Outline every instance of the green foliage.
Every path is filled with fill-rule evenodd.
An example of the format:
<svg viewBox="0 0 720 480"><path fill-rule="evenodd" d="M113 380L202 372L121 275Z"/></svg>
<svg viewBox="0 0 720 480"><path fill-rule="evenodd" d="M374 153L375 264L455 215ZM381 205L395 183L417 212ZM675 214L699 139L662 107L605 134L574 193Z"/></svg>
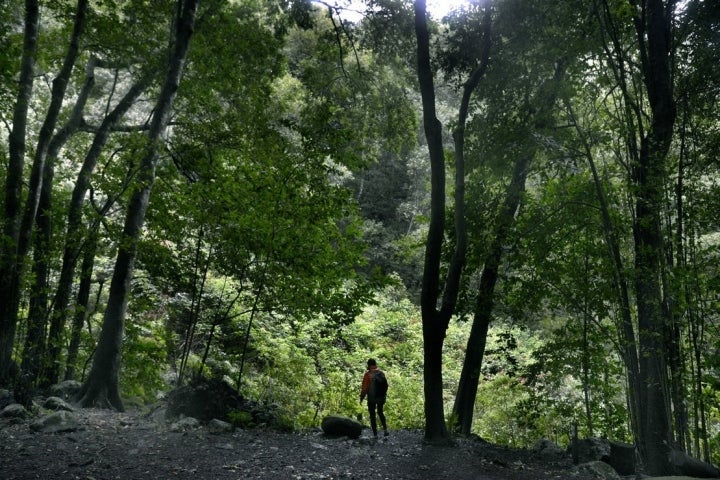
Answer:
<svg viewBox="0 0 720 480"><path fill-rule="evenodd" d="M149 332L133 332L133 328L128 328L123 346L123 360L121 372L121 384L124 397L137 398L148 404L156 401L160 393L166 390L168 386L163 379L163 374L165 370L166 350L164 343Z"/></svg>
<svg viewBox="0 0 720 480"><path fill-rule="evenodd" d="M395 303L390 290L378 300L378 305L366 308L355 323L328 330L328 319L320 317L302 322L287 322L279 325L275 319L260 315L252 329L253 345L241 388L242 395L265 404L276 405L282 423L294 429L317 426L323 417L329 414L341 414L353 417L367 415L365 407L359 403L360 385L367 358L376 357L386 372L390 386L386 413L392 428L418 428L422 425L423 411L418 406L422 404L421 335L419 321L412 305L405 300ZM237 374L231 369L225 375Z"/></svg>
<svg viewBox="0 0 720 480"><path fill-rule="evenodd" d="M152 303L151 299L157 298L154 292L143 291L136 287L136 298L146 297L149 301L141 312L135 311L126 323L125 334L123 343L122 362L120 374L120 382L123 395L128 398L134 398L146 403L151 403L157 400L162 392L169 388L163 377L167 371L167 347L165 341L164 318L162 318L162 306L158 307ZM143 303L138 302L133 305L137 308Z"/></svg>
<svg viewBox="0 0 720 480"><path fill-rule="evenodd" d="M230 411L228 414L228 418L230 422L234 426L242 428L251 428L255 426L251 412L239 410L241 411Z"/></svg>
<svg viewBox="0 0 720 480"><path fill-rule="evenodd" d="M295 429L317 426L326 414L367 415L357 400L366 358L376 357L391 382L387 410L390 428L420 428L423 424L423 347L420 315L413 303L419 290L428 196L428 168L419 132L414 73L413 11L405 0L372 0L374 14L356 25L335 23L309 2L274 2L254 1L201 3L200 16L155 185L138 257L125 334L121 371L123 395L154 402L187 345L187 369L238 382L244 396L277 407L283 425ZM502 0L493 3L493 44L489 68L471 102L466 144L469 247L460 318L468 315L511 166L520 155L536 154L517 222L506 243L491 331L484 358L474 431L492 442L527 447L543 436L567 442L571 422L578 422L581 434L630 440L623 371L617 352L618 297L595 186L587 164L587 153L594 155L629 279L634 259L632 221L638 207L630 202L627 110L618 107L617 71L604 60L595 12L582 1ZM712 2L683 2L677 21L686 26L673 44L684 60L677 63L678 138L669 157L664 211L658 212L666 232L668 290L683 333L683 352L700 352L686 367L689 412L705 405L711 453L718 462L720 412L714 339L718 324L718 181L718 13ZM65 219L69 195L95 128L132 81L165 63L174 1L106 0L91 3L87 31L60 119L68 117L91 55L101 59L82 131L66 144L55 164L52 217ZM107 277L127 200L126 188L142 153L154 84L111 138L100 157L83 212L85 224L101 224L97 271ZM42 1L42 22L26 154L32 156L53 76L65 53L75 1ZM0 177L4 180L22 40L23 2L0 1L0 114L6 127L0 154ZM434 56L456 88L477 62L480 31L478 5L430 27L443 35ZM465 352L469 324L453 320L445 336L443 396L448 407L453 401ZM560 59L567 63L568 80L552 113L558 121L537 129L532 116L543 107L543 85ZM611 0L608 12L618 24L619 41L635 37L630 20L636 12L626 0ZM98 314L83 327L78 373L91 355L100 329ZM64 241L87 234L54 228L51 281L55 280ZM454 114L458 91L443 87L436 98L442 121ZM230 419L241 428L253 424L247 413L235 412ZM20 324L15 351L21 350L24 330ZM23 290L28 298L31 278L23 278ZM701 330L708 338L685 340ZM700 431L692 433L692 441L705 441Z"/></svg>
<svg viewBox="0 0 720 480"><path fill-rule="evenodd" d="M519 406L529 395L527 388L516 378L505 375L500 375L487 382L483 382L478 391L475 410L476 418L474 429L482 438L495 443L517 447L525 447L532 444L537 434L522 423L518 415Z"/></svg>

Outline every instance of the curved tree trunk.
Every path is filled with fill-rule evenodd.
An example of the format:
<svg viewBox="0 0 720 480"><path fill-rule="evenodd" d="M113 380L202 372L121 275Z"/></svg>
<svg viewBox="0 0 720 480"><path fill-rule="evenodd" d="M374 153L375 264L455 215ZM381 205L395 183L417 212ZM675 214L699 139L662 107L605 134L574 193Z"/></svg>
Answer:
<svg viewBox="0 0 720 480"><path fill-rule="evenodd" d="M142 93L148 86L147 78L133 85L108 115L104 119L93 139L91 146L86 155L74 187L69 206L66 224L66 238L60 275L56 292L48 340L48 368L45 376L48 384L56 383L59 378L60 368L59 360L62 346L61 336L67 319L68 309L76 266L83 244L87 239L82 217L82 209L87 191L90 187L90 179L114 126L116 126Z"/></svg>
<svg viewBox="0 0 720 480"><path fill-rule="evenodd" d="M511 180L507 187L503 204L497 215L491 244L485 259L477 294L473 323L468 341L456 398L453 409L453 415L462 433L469 436L471 431L475 402L489 326L491 321L494 304L494 293L502 258L502 250L507 241L525 190L527 174L535 155L535 147L533 151L519 158L515 163ZM566 63L562 58L557 64L554 76L541 86L534 101L537 106L535 117L532 121L535 130L540 131L549 127L553 121L552 113L565 71Z"/></svg>
<svg viewBox="0 0 720 480"><path fill-rule="evenodd" d="M119 391L119 373L125 317L134 264L136 258L138 241L140 236L155 175L161 137L165 131L182 75L194 26L198 0L188 0L184 2L179 0L178 5L179 18L177 19L172 52L168 72L159 95L148 135L147 148L139 168L136 187L129 204L109 292L108 304L105 313L101 332L90 373L78 394L79 405L86 407L94 405L111 406L120 411L124 410Z"/></svg>
<svg viewBox="0 0 720 480"><path fill-rule="evenodd" d="M35 58L38 40L39 22L39 2L35 0L25 0L25 21L24 36L18 92L13 113L12 130L9 136L9 161L6 173L3 231L5 239L0 246L0 385L10 385L15 370L12 355L20 300L18 279L16 273L16 257L20 227L24 161L25 161L27 117L33 86Z"/></svg>
<svg viewBox="0 0 720 480"><path fill-rule="evenodd" d="M473 322L467 344L467 348L453 410L453 416L457 421L461 432L465 435L470 435L475 402L489 326L491 321L494 302L494 293L502 258L502 250L506 243L524 192L527 172L534 156L529 155L519 158L515 165L511 181L507 187L504 203L496 218L496 225L492 242L485 260L478 289Z"/></svg>
<svg viewBox="0 0 720 480"><path fill-rule="evenodd" d="M423 324L425 411L426 422L425 439L432 442L445 442L449 437L444 417L442 366L442 348L449 321L455 310L462 271L464 267L467 245L467 233L465 215L465 168L464 153L465 129L471 95L484 75L488 65L491 42L490 31L492 9L487 5L483 19L483 40L479 65L471 74L464 86L457 127L453 134L455 145L455 248L442 291L442 302L439 311L436 306L440 289L440 261L445 230L445 166L442 139L442 127L436 116L434 84L429 51L429 33L427 27L425 1L416 1L415 6L415 24L418 47L418 76L422 98L425 135L427 139L431 165L431 217L426 248L421 303Z"/></svg>
<svg viewBox="0 0 720 480"><path fill-rule="evenodd" d="M33 269L34 285L32 289L28 314L26 342L23 354L22 367L25 378L28 382L35 384L41 372L47 373L48 364L43 371L43 364L46 351L46 340L48 313L49 282L52 234L52 219L50 215L52 207L52 187L54 176L54 164L62 147L77 130L82 120L82 115L90 93L94 85L94 78L90 69L74 107L72 114L66 125L57 132L50 141L44 171L38 211L36 218L37 231L33 249ZM44 374L39 383L45 387L56 380L49 382ZM50 359L51 363L57 362L58 358Z"/></svg>
<svg viewBox="0 0 720 480"><path fill-rule="evenodd" d="M425 255L421 297L424 355L425 440L434 443L444 443L450 440L445 422L444 411L442 369L442 352L446 331L457 300L460 276L465 258L464 197L464 167L461 163L456 174L456 247L444 286L441 309L437 309L438 297L441 291L440 278L440 266L445 228L445 165L442 138L442 126L436 116L433 74L430 64L429 35L427 24L425 0L416 0L415 5L415 25L418 53L418 65L417 70L422 100L424 128L429 152L431 167L431 211Z"/></svg>
<svg viewBox="0 0 720 480"><path fill-rule="evenodd" d="M71 74L79 54L79 40L84 30L88 0L78 0L73 30L64 61L60 71L52 83L51 99L49 108L39 133L34 159L29 181L29 189L19 229L11 237L14 242L15 251L13 257L6 257L6 262L13 262L12 280L7 286L3 281L2 290L9 289L2 294L7 296L6 310L0 312L8 327L7 337L14 337L14 330L17 319L22 278L24 274L26 258L32 239L32 234L41 197L43 181L46 176L45 164L52 137L57 123ZM26 41L24 55L34 55L37 39L37 25L39 21L38 3L27 0L26 5ZM29 357L40 354L42 341L37 338L31 338L29 346L31 351L26 353L24 364L30 368L33 384L37 373L38 359L29 362ZM45 320L33 317L30 332L34 337L43 330L38 324ZM24 155L24 138L20 140L19 135L24 135L26 117L23 122L22 133L18 130L18 139L12 139L16 134L11 134L11 153L15 141L23 143L22 151ZM16 228L20 208L19 197L14 197L16 211L12 229ZM22 100L28 102L32 87L32 79L27 86L21 82L21 92L27 87L27 97ZM36 291L32 300L32 305L38 308L42 293ZM28 34L34 35L33 45L28 49ZM0 352L0 364L4 364L4 354ZM41 265L36 268L41 270L46 267ZM15 338L8 338L11 345ZM8 175L8 185L11 181L11 175ZM22 69L26 67L24 58ZM32 59L28 68L32 69ZM16 128L14 117L13 130ZM0 376L2 376L2 367L0 367ZM0 276L5 277L5 272ZM23 162L19 161L21 167Z"/></svg>

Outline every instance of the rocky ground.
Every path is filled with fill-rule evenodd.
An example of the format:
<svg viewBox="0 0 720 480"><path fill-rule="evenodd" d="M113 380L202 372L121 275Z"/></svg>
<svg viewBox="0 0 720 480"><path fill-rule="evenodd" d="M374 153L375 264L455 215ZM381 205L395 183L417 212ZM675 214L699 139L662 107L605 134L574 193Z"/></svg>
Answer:
<svg viewBox="0 0 720 480"><path fill-rule="evenodd" d="M391 431L390 436L377 441L371 438L367 429L359 439L329 437L318 431L291 434L265 430L238 430L216 433L209 427L200 425L180 427L136 412L119 413L106 410L85 409L72 412L77 425L69 427L71 431L51 433L40 431L32 423L38 419L0 418L0 478L5 480L56 479L98 480L105 479L207 479L430 479L521 480L566 479L587 480L599 477L587 472L579 473L565 455L549 457L539 452L501 448L476 439L458 439L453 447L438 447L424 444L419 431Z"/></svg>

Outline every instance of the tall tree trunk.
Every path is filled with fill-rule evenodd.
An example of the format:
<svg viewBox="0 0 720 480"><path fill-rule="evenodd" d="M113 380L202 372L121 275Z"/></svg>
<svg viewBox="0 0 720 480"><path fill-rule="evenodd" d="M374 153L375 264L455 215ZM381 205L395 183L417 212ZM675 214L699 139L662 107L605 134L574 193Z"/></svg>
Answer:
<svg viewBox="0 0 720 480"><path fill-rule="evenodd" d="M49 384L55 383L59 379L60 367L59 361L62 344L61 336L67 320L68 310L75 271L77 263L87 232L83 225L82 210L92 175L103 150L113 129L132 106L149 84L146 77L133 85L110 113L106 116L95 134L93 141L86 155L74 187L69 205L66 226L66 238L60 275L56 292L50 327L48 342L48 367L45 377Z"/></svg>
<svg viewBox="0 0 720 480"><path fill-rule="evenodd" d="M536 146L532 146L530 152L518 158L514 166L512 177L507 187L503 204L496 218L492 241L484 262L477 294L473 323L467 345L465 357L453 410L453 417L458 421L458 426L463 434L470 435L475 402L489 326L491 321L495 288L502 259L502 248L506 244L524 193L527 174L535 154ZM546 81L539 89L534 102L538 106L535 118L531 119L534 130L538 131L547 128L552 122L551 112L554 107L556 99L566 67L566 62L562 59L557 65L553 78Z"/></svg>
<svg viewBox="0 0 720 480"><path fill-rule="evenodd" d="M671 250L666 253L666 266L663 270L662 279L664 314L669 321L666 329L665 348L668 358L668 364L671 402L672 408L669 413L673 421L674 443L679 450L686 451L689 446L689 439L687 411L684 393L686 389L684 374L685 369L682 344L683 330L683 313L684 305L683 296L685 279L682 240L683 221L682 217L683 169L681 164L679 169L676 187L676 231L674 236L675 244L675 258ZM667 225L669 229L672 223L668 217Z"/></svg>
<svg viewBox="0 0 720 480"><path fill-rule="evenodd" d="M416 0L415 5L415 28L417 40L418 58L417 70L422 102L424 127L431 164L431 209L425 255L421 296L421 310L423 330L424 360L425 440L434 443L444 443L449 441L449 434L445 423L444 412L442 366L442 350L449 321L454 311L458 293L460 276L465 259L466 232L464 226L464 169L462 164L456 174L456 190L455 194L456 212L456 243L454 255L444 285L441 308L437 309L438 297L441 291L440 278L440 267L445 226L445 165L442 138L442 126L436 115L433 73L430 65L429 34L427 23L425 0Z"/></svg>
<svg viewBox="0 0 720 480"><path fill-rule="evenodd" d="M630 385L630 391L637 392L637 421L633 422L634 432L643 463L650 474L657 475L672 473L669 452L673 438L669 412L670 398L668 390L667 360L664 348L667 328L670 322L663 308L662 281L662 269L664 265L662 229L661 223L666 172L666 158L672 138L675 119L675 104L673 98L673 79L670 61L671 56L672 22L675 0L649 0L638 3L632 19L635 30L636 49L645 92L631 92L631 86L636 87L630 71L638 63L627 59L627 49L622 47L613 16L615 11L606 0L595 11L610 37L612 47L605 45L607 56L623 96L627 126L625 130L627 146L631 159L631 175L635 208L633 228L635 262L634 279L638 319L638 338L636 352L638 367L635 385ZM651 112L645 112L637 99L646 96Z"/></svg>
<svg viewBox="0 0 720 480"><path fill-rule="evenodd" d="M504 202L496 217L495 228L492 241L485 259L477 292L473 323L468 341L453 411L453 417L457 419L459 430L465 435L469 435L471 431L475 403L486 342L494 304L494 293L502 257L502 250L505 245L524 191L527 171L534 156L528 155L519 158L514 167L512 178L506 189Z"/></svg>
<svg viewBox="0 0 720 480"><path fill-rule="evenodd" d="M25 19L23 49L16 102L14 107L12 129L9 136L9 161L6 174L4 205L3 231L5 238L0 245L0 385L10 385L15 368L12 357L20 298L18 279L16 273L16 257L20 231L23 177L23 171L25 162L27 117L33 87L35 59L38 39L39 23L39 0L25 0Z"/></svg>
<svg viewBox="0 0 720 480"><path fill-rule="evenodd" d="M478 86L487 69L491 46L491 31L492 9L488 4L483 17L483 35L481 55L479 65L471 74L468 80L464 85L459 112L458 124L453 134L455 144L456 168L456 174L464 176L464 156L465 132L471 95ZM457 421L463 433L469 434L470 426L467 426L467 433L465 426L468 410L466 403L467 397L472 396L472 405L469 410L469 416L471 420L477 386L476 382L475 392L467 391L469 372L464 372L466 377L461 376L461 380L452 413L452 417ZM477 346L480 352L480 359L476 358L478 351L474 349L467 349L464 366L469 363L474 365L482 362L482 357L485 347L485 341L487 334L487 324L483 333L481 324L478 329L472 333L467 345ZM461 221L464 229L464 217L456 220ZM463 253L466 248L463 244Z"/></svg>
<svg viewBox="0 0 720 480"><path fill-rule="evenodd" d="M98 226L93 226L88 233L84 247L83 254L83 260L80 270L80 279L76 302L75 301L74 315L67 355L64 379L69 380L75 379L75 372L81 337L82 328L90 313L88 308L92 282L92 277L94 266L98 240ZM98 290L97 295L98 301L104 284L104 277L98 280Z"/></svg>
<svg viewBox="0 0 720 480"><path fill-rule="evenodd" d="M32 241L32 236L43 189L43 181L49 175L45 168L47 156L65 96L69 80L79 54L79 42L84 30L88 0L78 0L75 16L74 27L64 61L59 73L52 82L51 99L47 114L39 132L36 150L30 175L28 193L18 235L17 247L15 257L15 280L12 285L13 290L8 294L13 298L19 298L21 286L25 270L26 260ZM47 304L41 306L43 291L34 291L31 301L31 307L35 308L35 313L43 318L31 318L32 323L45 322ZM37 373L36 368L32 367L31 377L24 380L34 382ZM47 266L39 265L36 273L47 276L42 270ZM31 350L35 350L38 339L31 339ZM39 325L33 325L32 334L38 333ZM40 363L38 358L37 362L23 362L30 366ZM18 303L13 303L13 308L17 307ZM34 356L37 352L28 352Z"/></svg>
<svg viewBox="0 0 720 480"><path fill-rule="evenodd" d="M56 78L52 81L51 100L46 116L39 133L36 151L30 176L29 189L19 235L16 263L17 263L16 272L20 282L22 278L24 261L29 249L41 194L47 156L65 96L69 80L79 54L79 42L84 30L88 0L78 0L73 31L62 67Z"/></svg>
<svg viewBox="0 0 720 480"><path fill-rule="evenodd" d="M155 175L161 138L166 128L182 75L194 26L196 13L199 0L178 0L178 16L173 41L173 49L167 74L158 99L148 135L147 149L139 168L136 188L129 203L110 288L108 302L98 343L90 373L79 393L79 404L86 407L94 405L111 406L120 411L124 410L119 390L119 374L125 317L134 264L136 258L138 241L140 236Z"/></svg>
<svg viewBox="0 0 720 480"><path fill-rule="evenodd" d="M638 447L649 474L658 475L674 473L668 453L673 438L668 409L669 401L667 377L667 360L663 341L668 322L662 307L661 270L663 266L661 217L666 170L666 157L672 140L675 115L672 86L672 74L669 58L670 52L672 1L648 0L644 5L644 15L636 21L642 64L643 76L651 111L650 129L641 141L639 163L634 169L636 217L633 228L635 245L635 286L637 294L639 334L640 383L643 387L641 398L641 423L642 435Z"/></svg>
<svg viewBox="0 0 720 480"><path fill-rule="evenodd" d="M588 141L587 136L580 127L570 103L565 99L566 110L571 118L583 148L583 152L591 171L602 218L604 238L613 267L613 282L620 307L620 319L618 328L620 339L620 354L623 359L628 380L628 401L632 431L639 432L639 402L640 389L638 381L639 367L635 329L632 316L629 288L625 273L625 268L622 256L616 228L613 223L604 188L593 156L592 147Z"/></svg>
<svg viewBox="0 0 720 480"><path fill-rule="evenodd" d="M22 356L22 369L25 381L34 386L40 374L45 348L45 339L47 323L50 264L51 220L50 214L51 202L51 189L42 187L38 213L36 219L37 231L34 237L33 260L32 268L34 283L30 296L25 344ZM52 168L46 168L46 177L42 184L52 183Z"/></svg>
<svg viewBox="0 0 720 480"><path fill-rule="evenodd" d="M29 182L29 191L19 228L11 237L15 248L14 255L6 260L15 263L12 267L12 279L8 286L1 279L2 287L8 287L8 291L2 294L8 298L4 311L0 311L0 315L6 320L8 329L7 336L14 337L14 330L17 319L21 286L26 262L41 196L43 179L46 175L45 166L48 151L61 109L70 77L79 53L79 40L83 33L88 0L78 0L75 17L74 27L64 61L60 71L52 83L51 99L47 114L40 130ZM37 26L39 18L37 2L27 1L26 2L26 42L24 55L33 55L37 42ZM32 383L36 377L39 361L30 361L27 355L37 355L42 342L36 337L30 339L30 352L26 353L24 363L31 369ZM33 318L30 332L34 337L43 329L37 324L45 319ZM23 85L21 80L21 91L27 87L27 97L22 101L27 102L32 89L32 80L28 85ZM36 291L31 304L37 308L42 299L37 296L43 293ZM32 47L28 49L28 32L33 31ZM12 223L16 226L20 205L16 203L17 212ZM22 134L24 138L26 116L25 112L23 122ZM13 134L11 134L11 153L14 145ZM2 339L12 344L14 338ZM0 276L4 278L7 272L3 271ZM0 365L4 362L0 352ZM23 60L23 72L25 69L25 60ZM5 298L0 298L0 302L4 303ZM0 367L0 378L2 375L2 367ZM16 196L13 201L20 200ZM37 268L43 270L42 265ZM11 177L9 173L8 184ZM24 144L22 148L24 155Z"/></svg>
<svg viewBox="0 0 720 480"><path fill-rule="evenodd" d="M23 370L26 380L33 384L36 383L45 362L45 372L49 363L58 362L58 358L51 358L45 361L48 312L49 282L52 235L52 187L54 176L54 165L61 149L80 126L84 109L94 84L94 75L89 67L87 76L74 107L70 118L64 127L55 134L49 144L44 170L38 213L36 217L37 233L34 241L33 254L33 272L34 284L32 288L28 315L26 340L23 355ZM56 381L48 382L44 375L40 383L45 386Z"/></svg>

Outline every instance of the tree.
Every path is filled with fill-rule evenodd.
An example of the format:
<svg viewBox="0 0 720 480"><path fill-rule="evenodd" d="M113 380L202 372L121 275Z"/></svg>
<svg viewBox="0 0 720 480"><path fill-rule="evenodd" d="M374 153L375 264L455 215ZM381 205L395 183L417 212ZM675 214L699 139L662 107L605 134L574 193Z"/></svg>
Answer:
<svg viewBox="0 0 720 480"><path fill-rule="evenodd" d="M25 161L27 120L34 79L34 72L39 26L39 1L27 0L25 4L24 34L18 88L13 113L12 130L9 136L9 161L6 173L3 219L3 240L0 249L0 384L7 385L12 379L15 369L12 354L20 299L19 295L20 289L17 268L18 264L17 250L19 246L22 203L23 172Z"/></svg>
<svg viewBox="0 0 720 480"><path fill-rule="evenodd" d="M669 457L669 446L673 441L672 428L667 407L669 400L667 393L668 384L667 363L664 340L669 319L663 305L661 278L664 266L662 217L664 189L667 178L667 156L672 141L676 110L673 94L672 50L674 1L651 0L642 4L637 10L618 8L609 2L597 3L598 17L608 39L606 46L607 58L622 93L626 115L627 147L630 154L630 174L633 185L635 216L633 222L635 263L634 268L634 285L637 297L638 337L637 349L639 361L637 384L630 387L636 389L638 401L637 439L639 450L649 472L656 474L672 473ZM638 62L631 60L624 47L623 27L631 24L635 35L634 55ZM644 88L641 95L647 95L649 113L637 100L639 92L631 90L637 85L634 80L641 81Z"/></svg>
<svg viewBox="0 0 720 480"><path fill-rule="evenodd" d="M430 158L431 172L431 194L430 219L425 250L421 297L421 311L423 323L425 414L425 437L426 441L442 443L448 441L448 433L444 416L442 364L442 350L446 331L457 301L461 273L465 260L466 234L464 204L464 166L461 156L456 156L455 215L456 241L454 251L443 289L440 284L440 268L445 232L445 163L441 124L436 113L433 73L430 62L430 39L425 0L415 0L415 27L417 42L417 73L422 100L423 124ZM438 296L442 290L442 301L438 309Z"/></svg>
<svg viewBox="0 0 720 480"><path fill-rule="evenodd" d="M109 299L97 348L90 373L78 394L78 402L83 406L100 405L113 407L120 411L124 410L118 383L124 322L139 237L142 229L159 157L159 143L166 130L183 72L195 24L198 0L178 0L174 28L171 37L172 50L169 59L167 76L159 93L148 135L146 148L137 173L136 184L126 215L124 227L110 287Z"/></svg>
<svg viewBox="0 0 720 480"><path fill-rule="evenodd" d="M48 354L45 359L46 367L43 381L48 385L56 383L60 374L60 356L62 341L62 334L66 321L76 266L83 248L92 249L92 238L96 235L84 229L82 213L86 194L90 186L91 176L112 131L149 85L150 76L148 75L131 86L112 111L105 117L95 133L92 143L86 155L74 186L67 213L65 244L61 269L52 310L48 339Z"/></svg>

